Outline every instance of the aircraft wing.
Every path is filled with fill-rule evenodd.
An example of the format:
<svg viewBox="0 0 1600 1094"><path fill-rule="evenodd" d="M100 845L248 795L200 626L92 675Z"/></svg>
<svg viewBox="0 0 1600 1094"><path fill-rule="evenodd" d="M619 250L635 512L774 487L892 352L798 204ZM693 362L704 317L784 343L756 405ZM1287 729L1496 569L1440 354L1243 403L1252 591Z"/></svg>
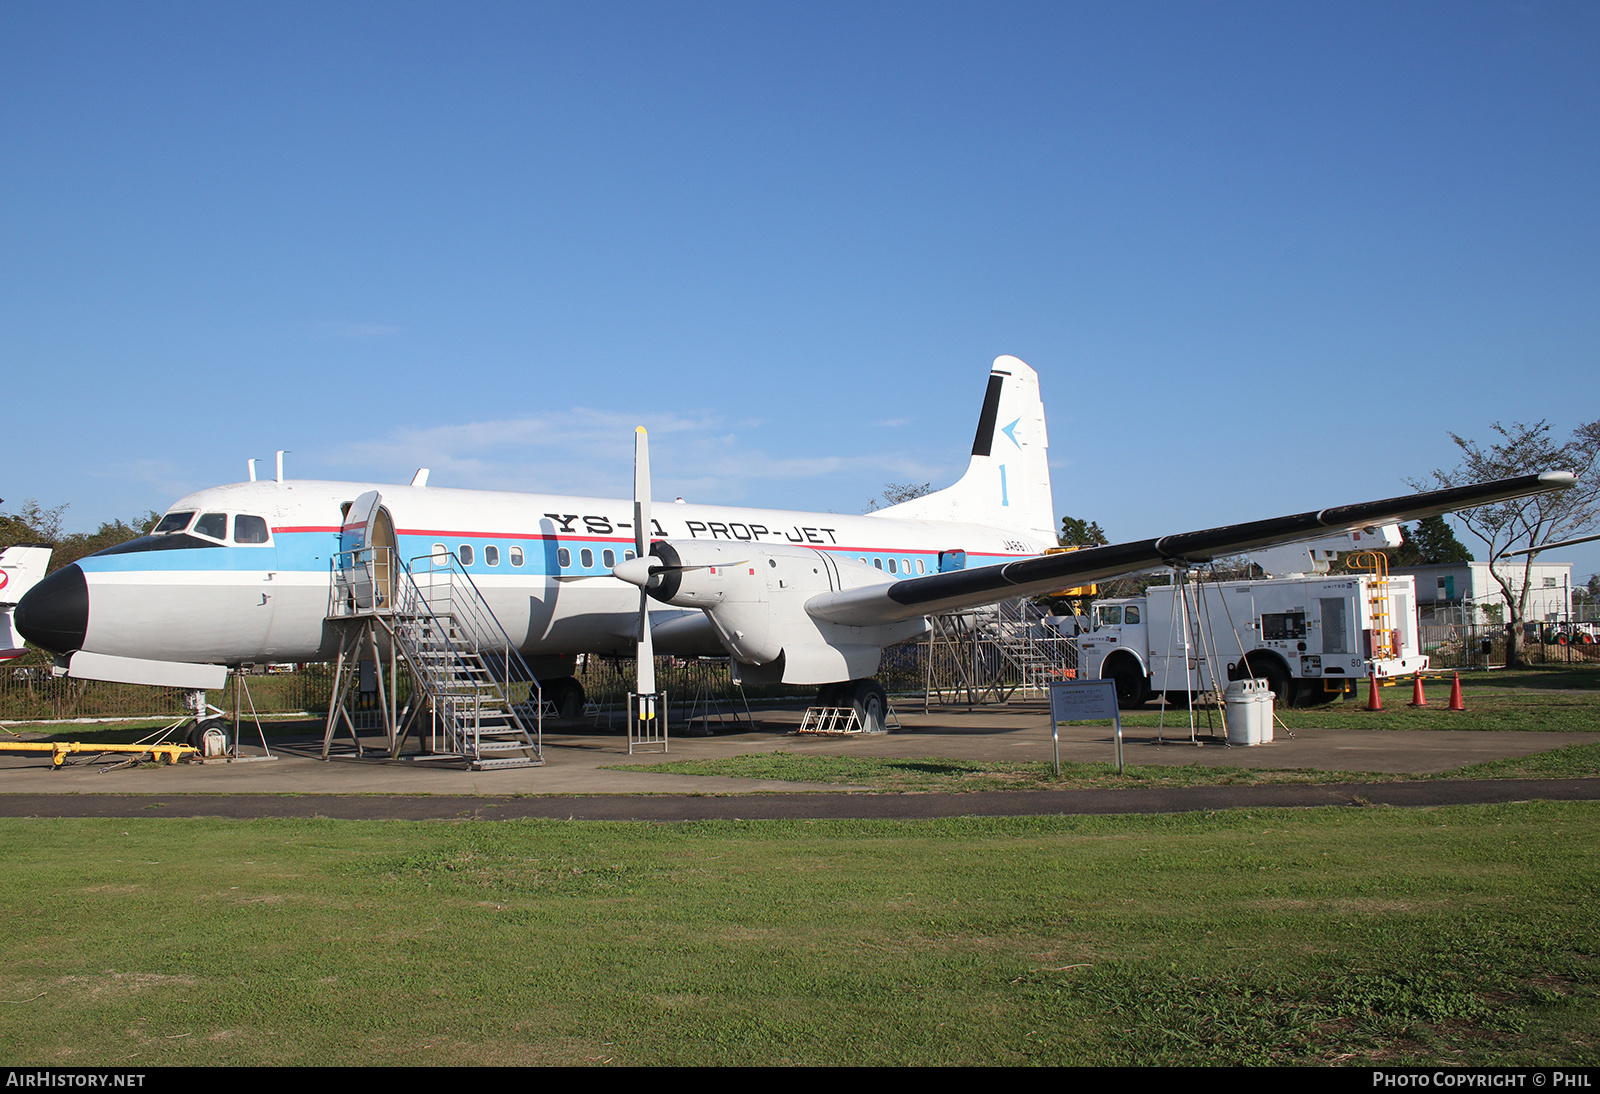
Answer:
<svg viewBox="0 0 1600 1094"><path fill-rule="evenodd" d="M1571 487L1576 479L1568 472L1547 472L1185 533L871 585L817 595L806 602L806 610L813 618L852 626L870 626L984 605L1004 599L1033 595L1175 563L1204 563L1214 558L1360 528L1406 521Z"/></svg>

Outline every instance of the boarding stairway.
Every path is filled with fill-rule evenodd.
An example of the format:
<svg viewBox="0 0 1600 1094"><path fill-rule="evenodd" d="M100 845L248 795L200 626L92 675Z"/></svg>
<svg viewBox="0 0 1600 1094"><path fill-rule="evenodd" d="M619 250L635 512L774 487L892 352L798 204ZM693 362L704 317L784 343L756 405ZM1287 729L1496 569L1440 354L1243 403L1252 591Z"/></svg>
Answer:
<svg viewBox="0 0 1600 1094"><path fill-rule="evenodd" d="M1001 658L1015 668L1021 679L1019 690L1023 695L1047 695L1050 682L1076 677L1077 653L1075 644L1044 622L1045 613L1029 599L1016 599L997 603L979 622L980 633L991 639Z"/></svg>
<svg viewBox="0 0 1600 1094"><path fill-rule="evenodd" d="M1028 696L1047 695L1050 682L1076 677L1077 649L1073 639L1062 636L1045 619L1045 613L1025 597L967 611L932 617L928 651L925 705L935 699L944 703L946 691L967 692L967 702L1006 701L1013 693Z"/></svg>
<svg viewBox="0 0 1600 1094"><path fill-rule="evenodd" d="M397 757L406 739L415 731L427 759L460 759L474 771L542 765L542 699L539 684L476 586L452 552L414 558L409 565L390 565L387 547L371 547L341 553L334 561L329 620L343 623L340 670L335 673L335 706L341 706L349 687L339 688L345 661L363 656L363 644L379 655L379 644L390 645L393 668L404 667L412 680L411 694L403 714L390 701L388 722L390 754ZM332 738L336 711L330 708L324 755ZM391 672L390 691L395 689L395 672ZM381 644L379 631L390 639Z"/></svg>

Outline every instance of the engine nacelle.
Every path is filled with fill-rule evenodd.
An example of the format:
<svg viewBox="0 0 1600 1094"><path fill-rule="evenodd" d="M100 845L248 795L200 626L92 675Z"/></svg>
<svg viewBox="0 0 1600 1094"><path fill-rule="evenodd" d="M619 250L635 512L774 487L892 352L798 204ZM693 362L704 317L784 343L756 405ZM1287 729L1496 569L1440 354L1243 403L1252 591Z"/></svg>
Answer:
<svg viewBox="0 0 1600 1094"><path fill-rule="evenodd" d="M725 648L740 663L744 680L808 684L863 678L875 674L883 647L924 634L927 620L919 618L880 626L856 627L815 620L804 610L806 601L817 594L889 580L882 571L808 547L761 546L739 541L679 540L654 542L649 552L663 564L650 578L649 595L663 604L704 609Z"/></svg>

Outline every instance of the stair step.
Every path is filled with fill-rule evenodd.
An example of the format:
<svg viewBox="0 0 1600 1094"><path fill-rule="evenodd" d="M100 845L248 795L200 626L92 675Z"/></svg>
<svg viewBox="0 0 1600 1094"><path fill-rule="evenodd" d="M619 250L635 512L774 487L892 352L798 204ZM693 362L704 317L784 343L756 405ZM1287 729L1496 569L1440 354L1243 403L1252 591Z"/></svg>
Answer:
<svg viewBox="0 0 1600 1094"><path fill-rule="evenodd" d="M471 770L481 770L523 767L533 767L544 766L545 762L542 758L524 757L473 761L470 765Z"/></svg>

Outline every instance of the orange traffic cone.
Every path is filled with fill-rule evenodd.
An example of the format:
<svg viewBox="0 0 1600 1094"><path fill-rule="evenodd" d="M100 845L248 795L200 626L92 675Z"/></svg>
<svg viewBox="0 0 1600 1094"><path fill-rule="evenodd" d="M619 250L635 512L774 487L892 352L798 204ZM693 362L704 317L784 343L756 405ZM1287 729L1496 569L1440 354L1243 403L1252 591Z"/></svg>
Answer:
<svg viewBox="0 0 1600 1094"><path fill-rule="evenodd" d="M1368 700L1365 710L1370 711L1384 711L1378 689L1378 685L1375 674L1369 674L1369 693Z"/></svg>
<svg viewBox="0 0 1600 1094"><path fill-rule="evenodd" d="M1423 688L1422 678L1419 671L1414 678L1414 686L1413 699L1409 705L1413 707L1423 707L1427 705Z"/></svg>
<svg viewBox="0 0 1600 1094"><path fill-rule="evenodd" d="M1466 711L1463 702L1459 672L1455 672L1449 703L1446 710L1453 711Z"/></svg>

